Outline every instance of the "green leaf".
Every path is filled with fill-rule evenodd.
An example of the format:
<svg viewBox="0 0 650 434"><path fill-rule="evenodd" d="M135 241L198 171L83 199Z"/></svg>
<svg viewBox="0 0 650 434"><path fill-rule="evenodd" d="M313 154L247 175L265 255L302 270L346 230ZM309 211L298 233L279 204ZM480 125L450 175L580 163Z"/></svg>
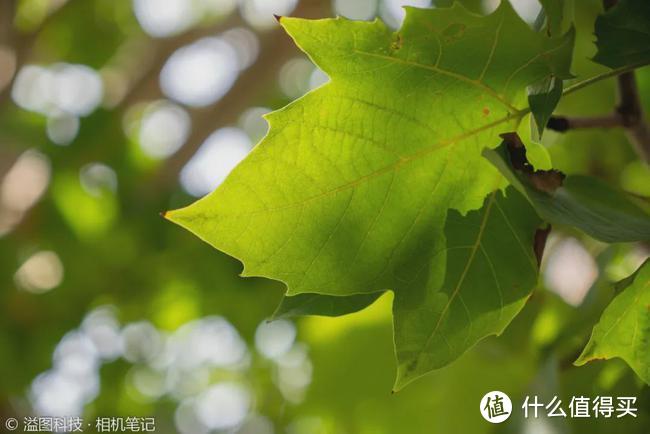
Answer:
<svg viewBox="0 0 650 434"><path fill-rule="evenodd" d="M485 157L496 166L514 187L524 194L543 219L551 223L576 227L592 237L605 242L626 242L650 240L650 215L633 203L621 192L611 187L606 183L596 178L584 176L565 176L558 171L550 170L536 170L528 162L524 145L515 134L504 134L504 141L496 150L484 150Z"/></svg>
<svg viewBox="0 0 650 434"><path fill-rule="evenodd" d="M553 75L544 78L528 87L528 102L536 127L536 136L541 139L546 125L562 96L563 85L562 80L574 77L568 72L571 65L571 60L573 56L573 49L575 37L575 31L572 27L565 36L567 43L557 47L556 55L559 61L564 64L563 70L564 74L559 76ZM550 35L550 28L547 33Z"/></svg>
<svg viewBox="0 0 650 434"><path fill-rule="evenodd" d="M481 156L481 149L502 132L513 129L528 111L525 105L525 87L548 76L566 77L570 73L562 52L573 41L572 35L552 39L531 30L506 1L493 14L483 17L469 13L460 6L429 10L408 8L403 28L394 34L382 22L354 22L344 19L307 20L283 17L280 22L297 43L331 78L330 82L269 116L270 132L216 191L186 208L168 213L166 217L244 263L243 275L269 277L287 283L289 295L313 293L341 296L392 290L397 294L412 289L412 276L433 275L444 248L444 225L449 208L465 213L481 206L486 195L503 181L496 170ZM453 352L435 362L451 361L460 351ZM431 364L423 363L413 372L422 373Z"/></svg>
<svg viewBox="0 0 650 434"><path fill-rule="evenodd" d="M379 292L377 293L352 295L348 296L331 296L319 294L301 294L293 296L284 296L280 304L273 315L273 319L292 317L306 315L311 315L335 317L357 312L369 306L377 300L383 293Z"/></svg>
<svg viewBox="0 0 650 434"><path fill-rule="evenodd" d="M555 77L548 77L535 85L529 86L528 90L529 94L528 99L530 108L533 116L536 129L536 136L541 138L545 128L562 95L563 85L562 80Z"/></svg>
<svg viewBox="0 0 650 434"><path fill-rule="evenodd" d="M562 95L563 87L562 78L572 78L551 76L544 78L538 82L528 87L528 100L535 127L534 135L537 140L541 140L545 128ZM561 35L567 16L573 15L569 11L573 6L572 1L566 0L542 0L542 10L535 25L536 29L541 29L543 23L546 22L545 33L549 36ZM575 32L572 27L566 36L572 38L571 42L558 48L558 53L569 69L573 53Z"/></svg>
<svg viewBox="0 0 650 434"><path fill-rule="evenodd" d="M590 340L574 365L580 366L595 359L609 359L617 356L625 361L645 383L650 384L650 259L646 261L630 278L625 279L625 284L621 291L604 311L598 324L594 327Z"/></svg>
<svg viewBox="0 0 650 434"><path fill-rule="evenodd" d="M295 40L332 78L330 83L269 116L270 133L216 191L186 208L168 213L167 218L182 225L217 248L245 262L244 275L276 278L289 284L289 294L312 292L341 296L398 287L405 263L426 262L431 227L442 227L447 209L453 208L463 212L480 207L485 195L499 183L496 171L481 157L480 150L521 116L513 104L522 101L525 86L557 71L554 54L568 39L549 39L532 31L505 2L494 14L483 18L469 13L459 6L448 9L421 10L409 8L403 30L394 35L380 22L353 22L343 19L307 20L282 17L282 23Z"/></svg>
<svg viewBox="0 0 650 434"><path fill-rule="evenodd" d="M597 18L595 25L596 43L598 51L593 60L611 68L616 68L634 65L642 65L650 62L650 13L650 3L646 0L620 0L617 4L605 13Z"/></svg>
<svg viewBox="0 0 650 434"><path fill-rule="evenodd" d="M574 4L573 0L540 0L546 19L546 26L545 30L548 35L560 35L567 26L566 22L571 22L573 17L573 12Z"/></svg>
<svg viewBox="0 0 650 434"><path fill-rule="evenodd" d="M563 13L563 0L540 0L542 7L542 9L535 23L535 27L540 30L544 27L544 23L546 24L545 29L550 36L555 31L556 33L562 23Z"/></svg>
<svg viewBox="0 0 650 434"><path fill-rule="evenodd" d="M444 366L458 357L484 337L501 333L521 309L537 283L538 263L533 249L536 231L541 221L523 196L514 189L509 187L506 197L500 192L495 192L487 198L483 207L464 216L451 209L443 232L446 243L439 241L429 266L413 274L407 291L396 292L394 304L395 341L399 366L395 390L399 389L423 374Z"/></svg>

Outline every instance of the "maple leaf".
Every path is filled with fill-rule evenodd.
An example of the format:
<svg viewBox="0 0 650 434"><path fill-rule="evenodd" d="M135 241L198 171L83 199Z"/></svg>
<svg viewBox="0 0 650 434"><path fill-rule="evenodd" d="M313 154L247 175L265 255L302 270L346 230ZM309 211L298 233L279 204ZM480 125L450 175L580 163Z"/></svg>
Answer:
<svg viewBox="0 0 650 434"><path fill-rule="evenodd" d="M480 240L470 256L446 248L445 234L448 214L457 217L483 206L484 198L503 183L499 174L480 154L501 133L515 129L527 111L525 87L548 77L570 77L566 51L573 41L572 33L552 39L529 28L505 1L491 16L477 16L458 5L448 8L424 9L407 8L404 26L394 33L381 22L355 22L344 19L307 20L281 17L281 24L313 61L332 78L330 82L267 117L271 131L216 191L186 208L167 213L167 217L244 264L243 276L266 276L287 283L287 295L310 293L343 296L389 290L396 292L394 308L396 349L400 367L398 387L430 370L451 362L485 335L498 333L518 310L535 282L531 247L531 272L503 312L474 321L461 306L461 299L449 293L448 306L439 303L446 289L438 285L466 266L469 273L454 292L465 299L470 310L496 303L496 295L467 287L478 264L473 260L483 257ZM531 211L512 230L527 248L539 221ZM468 214L491 225L502 200L492 194L481 214ZM432 309L439 309L439 319L431 323ZM481 274L490 271L481 259ZM482 279L495 279L489 274L482 274ZM449 350L449 339L458 339Z"/></svg>

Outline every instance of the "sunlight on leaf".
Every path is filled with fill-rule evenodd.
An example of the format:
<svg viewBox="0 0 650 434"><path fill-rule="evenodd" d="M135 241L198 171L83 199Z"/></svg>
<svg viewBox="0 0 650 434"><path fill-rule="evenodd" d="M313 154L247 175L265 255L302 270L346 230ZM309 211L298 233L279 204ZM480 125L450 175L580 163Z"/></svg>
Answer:
<svg viewBox="0 0 650 434"><path fill-rule="evenodd" d="M599 323L595 326L590 340L575 364L579 366L596 359L607 359L615 357L619 357L626 361L629 365L645 383L650 384L650 330L650 261L646 261L633 276L625 280L624 286L603 313Z"/></svg>
<svg viewBox="0 0 650 434"><path fill-rule="evenodd" d="M244 276L265 276L286 282L289 294L316 293L341 296L392 289L396 294L396 328L402 328L400 314L420 316L436 308L440 324L423 324L410 335L398 333L397 351L400 364L419 354L426 358L401 374L404 381L451 362L484 335L500 332L518 309L534 283L536 273L523 276L519 292L508 300L507 314L475 326L466 321L466 309L458 309L454 295L450 299L454 306L447 312L440 288L421 279L442 267L440 250L445 248L443 231L449 208L464 213L482 206L485 196L502 183L497 171L480 155L481 149L494 143L498 134L515 128L525 113L525 87L548 76L569 77L565 48L573 43L572 33L556 39L534 32L505 1L493 14L483 17L470 13L461 6L429 10L409 8L402 30L394 34L380 21L369 23L343 19L307 20L283 17L280 22L296 42L331 79L329 83L267 117L271 126L269 134L214 192L189 207L167 213L167 218L185 227L220 250L244 261ZM523 220L527 244L539 222ZM437 331L458 334L451 350ZM415 313L414 298L431 303ZM429 332L433 339L419 339Z"/></svg>

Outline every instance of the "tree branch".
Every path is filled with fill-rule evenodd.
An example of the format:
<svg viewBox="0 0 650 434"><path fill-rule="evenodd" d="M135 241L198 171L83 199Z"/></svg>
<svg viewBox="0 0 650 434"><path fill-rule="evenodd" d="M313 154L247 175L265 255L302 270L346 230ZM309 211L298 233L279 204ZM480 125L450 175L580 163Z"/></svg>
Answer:
<svg viewBox="0 0 650 434"><path fill-rule="evenodd" d="M174 37L163 39L149 39L136 49L140 55L136 56L128 54L123 56L128 61L122 61L121 69L130 79L122 99L114 103L127 107L134 103L152 98L157 98L161 97L158 78L162 68L171 55L178 49L202 38L216 35L230 28L246 25L238 14L234 14L215 25L194 28ZM140 60L134 64L128 64L134 56Z"/></svg>
<svg viewBox="0 0 650 434"><path fill-rule="evenodd" d="M613 114L609 115L588 117L578 117L552 116L547 123L547 128L554 131L560 132L564 132L575 129L596 128L610 128L623 126L623 122L621 118L618 114Z"/></svg>
<svg viewBox="0 0 650 434"><path fill-rule="evenodd" d="M628 138L635 147L638 153L645 162L650 163L650 129L645 119L645 115L641 103L635 77L634 72L627 72L618 76L619 105L617 106L616 111L622 119L623 126L625 127Z"/></svg>
<svg viewBox="0 0 650 434"><path fill-rule="evenodd" d="M0 0L0 51L0 69L0 101L3 97L7 88L9 88L15 74L17 66L16 63L16 52L13 47L15 36L13 25L16 4L14 0Z"/></svg>
<svg viewBox="0 0 650 434"><path fill-rule="evenodd" d="M592 117L582 117L552 116L547 123L547 128L559 132L564 132L575 129L594 128L611 128L620 127L625 129L629 140L634 146L638 154L643 161L650 163L650 127L646 121L644 111L640 99L634 71L627 71L617 75L618 95L618 103L614 112L608 115Z"/></svg>
<svg viewBox="0 0 650 434"><path fill-rule="evenodd" d="M274 83L281 67L294 56L298 55L298 51L288 35L278 27L264 35L261 39L260 54L255 64L250 68L242 73L228 93L214 105L208 107L191 109L192 131L185 144L161 166L151 181L147 183L150 187L164 191L178 181L178 175L183 167L191 158L210 135L219 128L236 122L243 111L255 104L256 100L264 98L273 89L268 83ZM292 15L304 17L315 17L322 16L324 9L329 3L322 0L302 0Z"/></svg>
<svg viewBox="0 0 650 434"><path fill-rule="evenodd" d="M235 123L242 112L255 103L256 98L263 98L266 89L270 89L269 82L274 82L281 67L285 62L298 53L296 48L289 42L289 37L278 29L263 38L260 56L254 66L243 72L228 93L214 105L208 107L191 109L192 130L185 144L174 155L170 157L156 175L157 179L151 185L159 188L164 185L168 187L177 181L179 172L204 142L214 131L223 126Z"/></svg>
<svg viewBox="0 0 650 434"><path fill-rule="evenodd" d="M12 50L14 57L14 66L13 71L10 71L11 75L2 83L0 83L0 103L4 103L8 98L16 76L21 67L29 60L36 38L49 21L53 19L74 1L72 0L67 0L49 11L47 17L46 16L36 29L29 33L23 33L17 32L13 25L13 21L15 17L16 4L17 0L0 0L0 7L2 10L2 21L0 25L3 29L3 38Z"/></svg>

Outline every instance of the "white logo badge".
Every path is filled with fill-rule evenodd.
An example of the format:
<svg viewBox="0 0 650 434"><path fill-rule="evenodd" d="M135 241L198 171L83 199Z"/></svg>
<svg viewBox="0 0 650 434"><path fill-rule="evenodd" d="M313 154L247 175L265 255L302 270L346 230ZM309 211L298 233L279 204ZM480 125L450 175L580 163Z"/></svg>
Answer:
<svg viewBox="0 0 650 434"><path fill-rule="evenodd" d="M512 403L509 397L505 393L498 391L491 391L484 395L480 403L480 411L484 419L491 423L500 423L508 419L512 412Z"/></svg>

